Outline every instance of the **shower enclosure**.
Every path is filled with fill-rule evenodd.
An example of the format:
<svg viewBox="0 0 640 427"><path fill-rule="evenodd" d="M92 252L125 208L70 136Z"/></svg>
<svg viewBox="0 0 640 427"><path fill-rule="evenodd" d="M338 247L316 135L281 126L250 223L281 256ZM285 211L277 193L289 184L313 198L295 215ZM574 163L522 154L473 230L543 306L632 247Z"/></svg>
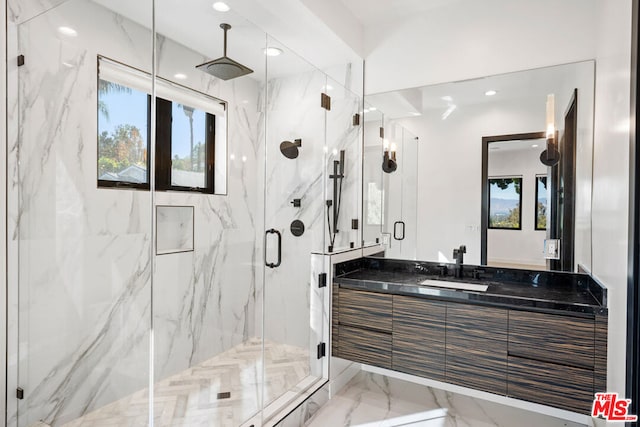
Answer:
<svg viewBox="0 0 640 427"><path fill-rule="evenodd" d="M345 150L345 174L335 251L361 244L360 161L362 127L353 117L361 111L361 99L233 11L221 14L205 3L184 4L176 0L136 1L76 0L34 1L9 1L8 26L9 264L8 351L8 426L33 426L176 425L271 426L290 405L325 382L328 375L328 357L322 356L322 343L328 342L327 288L320 287L329 238L326 214L330 167L340 151ZM233 27L228 43L232 58L254 72L225 82L194 68L221 55L223 21ZM300 139L299 156L291 160L280 153L280 143ZM322 92L332 97L331 110L321 107Z"/></svg>

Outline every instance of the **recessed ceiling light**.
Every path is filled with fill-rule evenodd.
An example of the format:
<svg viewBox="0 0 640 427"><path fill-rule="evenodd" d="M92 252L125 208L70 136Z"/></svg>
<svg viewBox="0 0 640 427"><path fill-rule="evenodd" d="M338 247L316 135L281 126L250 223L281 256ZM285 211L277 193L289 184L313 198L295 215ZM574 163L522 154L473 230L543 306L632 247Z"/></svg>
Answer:
<svg viewBox="0 0 640 427"><path fill-rule="evenodd" d="M378 109L375 107L369 107L369 111L375 111Z"/></svg>
<svg viewBox="0 0 640 427"><path fill-rule="evenodd" d="M223 12L227 12L231 9L230 8L226 3L222 2L214 2L212 6L216 11Z"/></svg>
<svg viewBox="0 0 640 427"><path fill-rule="evenodd" d="M408 113L414 116L421 116L421 113L417 112L410 112Z"/></svg>
<svg viewBox="0 0 640 427"><path fill-rule="evenodd" d="M534 144L530 147L535 148L536 148L540 145L537 144Z"/></svg>
<svg viewBox="0 0 640 427"><path fill-rule="evenodd" d="M64 26L60 26L62 27L58 27L58 32L63 35L66 36L73 37L77 36L77 31L74 29L70 27Z"/></svg>
<svg viewBox="0 0 640 427"><path fill-rule="evenodd" d="M497 91L495 90L487 90L485 93L486 96L493 96L497 94Z"/></svg>
<svg viewBox="0 0 640 427"><path fill-rule="evenodd" d="M283 53L282 49L281 49L274 47L266 47L268 48L264 49L264 53L268 56L274 57L277 56L281 55Z"/></svg>
<svg viewBox="0 0 640 427"><path fill-rule="evenodd" d="M330 91L334 89L333 86L329 85L329 84L326 85L322 88L327 91Z"/></svg>
<svg viewBox="0 0 640 427"><path fill-rule="evenodd" d="M247 156L242 156L242 162L246 162L247 160Z"/></svg>
<svg viewBox="0 0 640 427"><path fill-rule="evenodd" d="M187 75L182 73L176 73L175 75L174 73L174 78L178 79L179 80L185 80L187 77Z"/></svg>
<svg viewBox="0 0 640 427"><path fill-rule="evenodd" d="M440 98L443 100L449 102L450 102L454 99L452 97L447 95L448 96L444 96Z"/></svg>

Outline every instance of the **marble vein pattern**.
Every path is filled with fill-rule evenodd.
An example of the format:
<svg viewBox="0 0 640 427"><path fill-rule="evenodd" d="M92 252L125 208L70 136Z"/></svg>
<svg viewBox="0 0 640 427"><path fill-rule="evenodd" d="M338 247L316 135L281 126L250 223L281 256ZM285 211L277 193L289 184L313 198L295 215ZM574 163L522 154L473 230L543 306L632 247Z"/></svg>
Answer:
<svg viewBox="0 0 640 427"><path fill-rule="evenodd" d="M584 425L521 409L424 386L377 374L360 372L336 395L314 415L306 425L310 427L343 426L374 425L399 417L441 409L446 409L446 418L435 424L415 424L420 425L452 427L585 427ZM385 425L407 425L406 423Z"/></svg>
<svg viewBox="0 0 640 427"><path fill-rule="evenodd" d="M228 101L229 144L238 157L228 165L228 196L163 193L152 194L142 191L96 189L96 154L97 54L103 55L141 70L151 70L151 31L91 1L69 0L25 22L11 24L11 55L24 54L28 59L23 67L11 69L10 113L11 117L9 166L11 209L9 219L12 310L20 324L10 323L10 382L25 389L25 400L9 407L9 426L28 426L39 420L55 426L74 419L147 386L149 371L149 333L153 319L156 378L163 379L196 365L261 333L260 317L256 317L262 279L262 234L264 226L259 203L262 190L260 170L264 157L264 115L259 101L265 84L258 77L223 83L201 72L182 84ZM193 205L196 228L193 253L165 255L152 263L152 210L154 205ZM169 75L174 62L199 64L206 58L160 35L158 39L158 74ZM63 23L77 30L77 37L65 37L56 30ZM151 273L155 276L152 301Z"/></svg>
<svg viewBox="0 0 640 427"><path fill-rule="evenodd" d="M263 393L266 400L271 400L292 389L309 375L308 350L269 342L264 342L267 382L262 383L263 360L262 355L263 342L258 339L252 339L186 370L156 382L154 386L154 426L185 426L237 427L259 411ZM66 427L145 426L148 420L148 390L144 389L97 409L62 426ZM231 393L229 398L219 398L218 393Z"/></svg>

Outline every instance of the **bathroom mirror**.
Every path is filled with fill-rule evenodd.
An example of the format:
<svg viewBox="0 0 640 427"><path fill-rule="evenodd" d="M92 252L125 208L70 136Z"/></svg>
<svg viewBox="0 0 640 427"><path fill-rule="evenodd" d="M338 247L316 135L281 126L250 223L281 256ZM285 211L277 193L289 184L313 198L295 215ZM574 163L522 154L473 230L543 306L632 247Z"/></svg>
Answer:
<svg viewBox="0 0 640 427"><path fill-rule="evenodd" d="M443 262L453 262L453 248L466 245L465 263L480 265L495 265L544 270L585 271L591 270L591 201L593 148L594 60L574 63L371 95L366 100L384 113L387 144L395 144L398 169L389 175L380 168L365 168L364 189L381 176L383 184L380 237L386 257ZM561 145L571 132L575 133L574 159L568 164L551 168L540 164L535 166L536 171L510 171L507 178L522 178L522 223L511 229L488 228L489 214L483 204L483 190L490 189L489 176L483 174L483 147L488 139L512 135L542 133L546 126L546 101L549 94L555 94L555 121L557 142ZM535 219L540 216L536 210L543 175L547 177L547 186L556 185L555 195L549 194L545 209L547 222L543 231ZM487 258L487 242L491 254L492 236L501 240L503 246L510 248L512 259ZM544 255L544 241L560 238L561 259L550 261ZM377 153L365 148L365 164L375 164L367 157L374 156L382 161L383 140ZM572 184L573 202L563 207L565 185ZM525 248L518 240L525 233L538 236ZM531 151L545 148L546 140L527 142ZM575 98L575 123L564 122ZM506 150L506 141L494 146ZM417 138L414 149L411 145L411 138Z"/></svg>

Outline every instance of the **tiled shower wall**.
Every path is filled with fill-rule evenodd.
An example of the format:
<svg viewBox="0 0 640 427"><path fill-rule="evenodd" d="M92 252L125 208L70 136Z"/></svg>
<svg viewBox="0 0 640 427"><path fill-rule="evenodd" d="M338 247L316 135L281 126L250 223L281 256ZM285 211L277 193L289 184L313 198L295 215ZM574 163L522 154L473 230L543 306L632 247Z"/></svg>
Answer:
<svg viewBox="0 0 640 427"><path fill-rule="evenodd" d="M152 60L151 19L134 22L91 1L75 0L51 3L17 0L10 2L9 58L24 54L26 64L18 69L12 61L9 73L9 236L9 391L20 385L25 391L24 401L9 400L9 425L29 426L39 419L56 426L148 386L150 329L153 317L155 380L163 379L264 332L267 339L311 349L323 329L320 324L313 335L306 321L312 316L310 286L319 271L311 269L308 254L326 249L326 200L333 149L347 151L339 234L335 248L347 247L352 240L358 245L360 230L351 230L351 219L360 219L360 126L352 125L352 117L359 109L359 98L334 83L329 86L324 74L311 68L291 76L270 69L272 75L265 87L264 70L256 68L253 76L224 82L199 73L180 83L228 102L228 195L155 193L155 205L194 206L194 251L156 256L152 280L152 209L149 191L96 189L97 55L102 55L150 73ZM157 42L158 76L171 78L176 64L200 64L207 58L165 37L159 27ZM263 230L273 227L284 232L283 269L263 271ZM303 137L300 159L292 161L279 154L278 145L283 139ZM299 239L287 231L293 218L302 218L309 230ZM319 95L323 90L334 98L331 113L319 108ZM56 31L60 25L75 27L79 36L69 40ZM267 37L254 28L249 32L261 50ZM292 208L291 198L303 198L302 209ZM140 7L151 9L150 0ZM266 310L262 312L263 291Z"/></svg>
<svg viewBox="0 0 640 427"><path fill-rule="evenodd" d="M101 54L144 71L151 72L151 31L90 1L72 0L28 20L23 13L19 26L12 25L10 56L25 54L25 66L10 70L10 152L10 263L11 275L10 340L10 387L19 386L25 390L25 399L19 402L20 426L40 420L56 425L148 386L151 309L151 198L147 191L96 189L97 54ZM262 255L261 170L264 135L260 93L264 83L248 78L222 83L201 73L198 80L184 84L229 102L229 146L237 161L229 161L228 196L205 196L198 194L156 193L156 204L195 206L195 251L157 257L153 285L154 352L156 379L166 377L261 333L255 318ZM161 36L158 40L159 76L174 60L196 65L207 59ZM74 27L79 35L68 41L56 31L61 24ZM11 2L11 10L30 10L26 1ZM10 400L10 420L16 422L16 401Z"/></svg>

